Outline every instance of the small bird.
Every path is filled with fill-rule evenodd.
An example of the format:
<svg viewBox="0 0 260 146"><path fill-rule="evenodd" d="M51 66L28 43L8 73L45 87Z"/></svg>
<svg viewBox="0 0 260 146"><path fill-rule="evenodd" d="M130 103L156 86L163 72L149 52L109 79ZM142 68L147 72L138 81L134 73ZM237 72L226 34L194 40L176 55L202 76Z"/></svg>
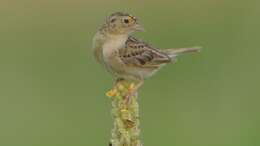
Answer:
<svg viewBox="0 0 260 146"><path fill-rule="evenodd" d="M149 44L137 39L130 34L140 31L144 31L144 28L140 24L137 18L127 13L120 12L116 12L107 17L104 23L94 36L93 41L93 47L94 53L96 60L100 63L115 77L116 83L122 80L130 80L136 82L136 84L132 90L126 95L125 100L127 102L129 101L129 97L136 93L139 88L143 85L145 79L149 78L157 72L163 66L176 60L176 57L182 54L193 52L197 52L201 49L198 47L187 48L171 49L163 49L161 50L151 46Z"/></svg>

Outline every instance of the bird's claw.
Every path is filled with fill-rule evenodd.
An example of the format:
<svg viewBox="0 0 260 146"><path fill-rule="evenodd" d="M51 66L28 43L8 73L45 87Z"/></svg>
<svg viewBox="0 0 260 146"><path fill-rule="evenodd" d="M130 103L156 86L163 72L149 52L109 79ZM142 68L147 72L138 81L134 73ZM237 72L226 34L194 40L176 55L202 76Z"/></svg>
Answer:
<svg viewBox="0 0 260 146"><path fill-rule="evenodd" d="M125 104L129 104L130 99L133 95L134 97L134 95L136 92L135 87L134 89L135 85L134 83L131 83L128 88L128 92L124 97L124 102Z"/></svg>

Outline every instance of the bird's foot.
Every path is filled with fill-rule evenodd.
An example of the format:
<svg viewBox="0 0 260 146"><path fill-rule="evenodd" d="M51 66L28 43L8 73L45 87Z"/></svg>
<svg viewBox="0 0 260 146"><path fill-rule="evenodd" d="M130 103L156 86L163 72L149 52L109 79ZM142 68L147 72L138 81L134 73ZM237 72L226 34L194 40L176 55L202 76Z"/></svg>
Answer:
<svg viewBox="0 0 260 146"><path fill-rule="evenodd" d="M130 100L130 98L136 94L135 84L133 83L131 83L128 88L128 90L125 96L124 97L124 102L125 104L129 104Z"/></svg>

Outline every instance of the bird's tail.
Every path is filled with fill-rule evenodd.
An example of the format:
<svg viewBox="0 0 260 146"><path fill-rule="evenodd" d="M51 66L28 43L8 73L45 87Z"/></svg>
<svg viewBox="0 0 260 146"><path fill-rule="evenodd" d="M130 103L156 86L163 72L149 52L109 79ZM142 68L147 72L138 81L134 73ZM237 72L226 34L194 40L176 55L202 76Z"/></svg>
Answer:
<svg viewBox="0 0 260 146"><path fill-rule="evenodd" d="M170 58L174 60L177 56L190 53L200 52L200 51L202 47L191 47L189 48L179 48L175 49L173 48L164 50L164 51Z"/></svg>

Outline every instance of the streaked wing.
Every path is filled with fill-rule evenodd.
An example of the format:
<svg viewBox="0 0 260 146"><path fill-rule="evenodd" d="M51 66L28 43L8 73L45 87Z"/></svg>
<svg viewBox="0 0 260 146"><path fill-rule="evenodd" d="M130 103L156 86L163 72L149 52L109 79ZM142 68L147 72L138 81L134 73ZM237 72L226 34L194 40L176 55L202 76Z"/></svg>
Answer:
<svg viewBox="0 0 260 146"><path fill-rule="evenodd" d="M163 52L154 48L150 46L146 43L138 40L131 36L130 36L126 42L125 48L120 49L119 51L119 55L122 61L127 65L131 66L148 67L158 67L162 64L170 62L171 60L169 56Z"/></svg>

